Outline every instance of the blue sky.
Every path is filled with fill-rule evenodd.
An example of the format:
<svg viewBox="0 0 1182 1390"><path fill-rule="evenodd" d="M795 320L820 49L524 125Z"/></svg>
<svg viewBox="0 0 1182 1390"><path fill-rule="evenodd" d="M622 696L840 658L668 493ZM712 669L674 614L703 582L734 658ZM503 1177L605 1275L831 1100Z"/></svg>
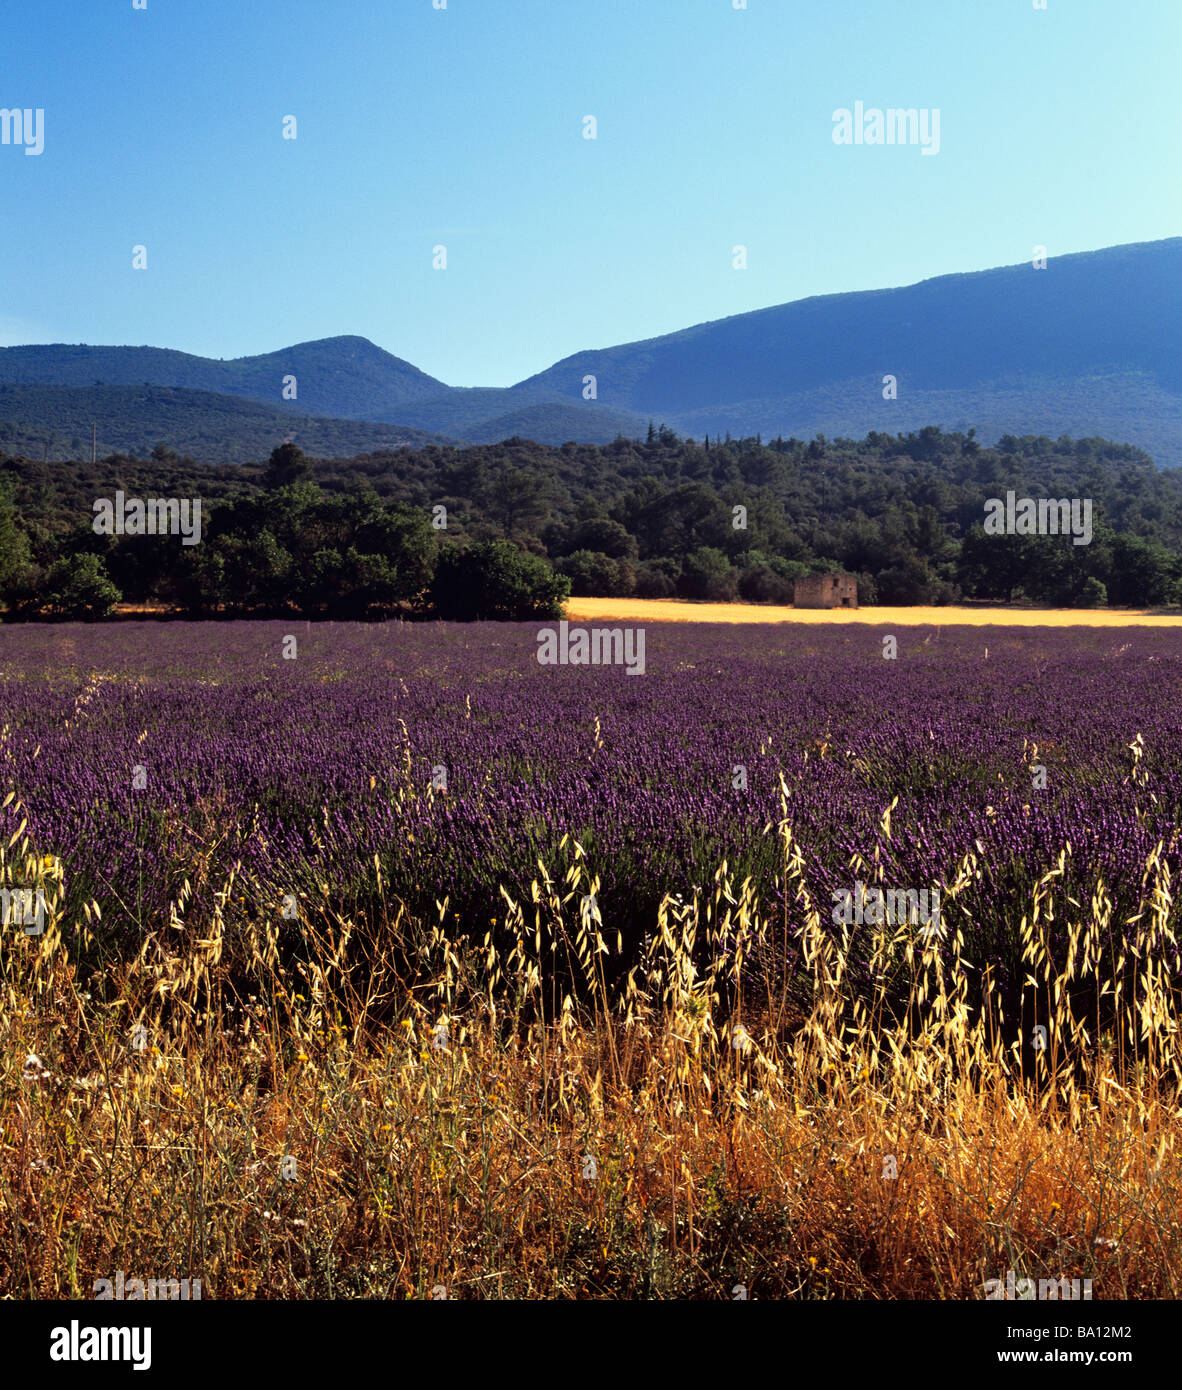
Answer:
<svg viewBox="0 0 1182 1390"><path fill-rule="evenodd" d="M445 12L425 0L150 0L141 12L128 1L41 0L7 7L0 44L0 107L45 108L45 151L37 157L0 145L0 344L53 341L146 344L229 358L334 334L359 333L452 385L509 385L565 356L815 294L907 284L938 274L1018 263L1044 243L1050 256L1182 233L1177 76L1182 48L1182 6L1175 0L1050 0L1041 12L1031 0L753 0L736 12L730 0L448 0ZM834 144L832 112L855 105L940 109L940 150ZM135 244L148 247L147 270L131 269ZM732 268L734 245L748 247L749 269ZM431 268L435 245L447 246L448 269ZM281 138L286 115L298 118L298 139ZM582 138L587 114L598 118L598 139Z"/></svg>

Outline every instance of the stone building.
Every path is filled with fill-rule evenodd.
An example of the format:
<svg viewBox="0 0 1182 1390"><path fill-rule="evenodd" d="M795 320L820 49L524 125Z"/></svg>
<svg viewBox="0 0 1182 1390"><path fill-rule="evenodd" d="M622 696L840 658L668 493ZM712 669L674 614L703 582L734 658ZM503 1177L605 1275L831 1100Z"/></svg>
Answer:
<svg viewBox="0 0 1182 1390"><path fill-rule="evenodd" d="M856 576L846 573L805 576L794 581L794 606L805 608L858 608L858 600Z"/></svg>

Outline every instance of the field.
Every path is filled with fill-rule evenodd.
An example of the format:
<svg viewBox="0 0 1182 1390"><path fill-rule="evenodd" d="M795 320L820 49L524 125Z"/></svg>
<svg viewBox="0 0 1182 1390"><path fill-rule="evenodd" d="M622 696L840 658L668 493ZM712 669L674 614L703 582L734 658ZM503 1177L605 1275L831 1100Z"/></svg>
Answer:
<svg viewBox="0 0 1182 1390"><path fill-rule="evenodd" d="M0 629L0 885L44 894L44 925L5 924L0 955L0 1291L9 1296L84 1296L116 1270L203 1280L205 1297L982 1298L994 1278L1092 1280L1093 1299L1176 1298L1182 1286L1178 881L1182 866L1182 633L1167 627L957 627L942 608L899 632L897 657L884 660L881 609L796 628L722 621L649 625L643 678L616 667L540 666L536 625L122 624ZM872 892L940 894L938 922L849 920L841 905Z"/></svg>
<svg viewBox="0 0 1182 1390"><path fill-rule="evenodd" d="M1182 616L1135 610L1103 609L1052 609L958 605L897 607L876 605L848 611L805 609L789 606L590 597L572 597L565 608L570 621L597 622L611 619L635 622L776 623L830 624L834 622L868 624L882 627L928 625L936 627L975 626L1026 627L1182 627Z"/></svg>

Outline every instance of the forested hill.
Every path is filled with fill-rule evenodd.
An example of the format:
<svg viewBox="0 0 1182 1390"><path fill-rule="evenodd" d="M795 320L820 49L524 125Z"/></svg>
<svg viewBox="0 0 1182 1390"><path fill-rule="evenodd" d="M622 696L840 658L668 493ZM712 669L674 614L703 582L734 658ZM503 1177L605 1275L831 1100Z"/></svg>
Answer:
<svg viewBox="0 0 1182 1390"><path fill-rule="evenodd" d="M448 389L444 384L359 336L341 336L293 345L275 352L228 360L207 358L166 348L59 344L16 346L0 349L0 385L29 384L65 386L164 386L243 397L295 413L385 421L403 403ZM294 379L296 397L285 394L285 380Z"/></svg>
<svg viewBox="0 0 1182 1390"><path fill-rule="evenodd" d="M587 375L595 377L600 404L644 413L696 438L713 433L863 435L867 430L914 431L930 423L953 429L973 428L989 443L1004 434L1095 435L1136 443L1164 467L1182 465L1182 237L1052 257L1040 269L1032 262L934 278L897 288L824 295L732 316L643 341L576 353L515 387L579 398ZM445 430L427 397L402 418L420 428Z"/></svg>
<svg viewBox="0 0 1182 1390"><path fill-rule="evenodd" d="M984 443L1008 434L1097 436L1134 443L1163 467L1182 466L1182 238L1177 237L932 278L912 285L815 296L702 323L639 341L581 349L510 387L452 387L359 336L334 337L228 361L153 348L53 344L0 348L0 386L87 387L98 393L147 385L247 398L279 414L333 417L341 452L349 451L339 421L378 421L467 443L489 443L517 434L549 442L609 443L619 433L635 438L651 418L697 440L706 434L863 436L867 431L915 432L927 425L975 432ZM241 461L241 439L226 427L224 402L208 398L206 419L195 400L186 418L112 401L46 398L46 416L0 391L0 427L10 426L9 450L31 446L10 433L19 420L58 459L71 435L89 435L90 410L107 412L120 431L103 436L110 446L145 453L159 444L210 462ZM311 451L335 447L304 424L300 440ZM488 325L489 352L495 352L496 325Z"/></svg>
<svg viewBox="0 0 1182 1390"><path fill-rule="evenodd" d="M93 439L102 457L117 452L148 455L153 449L176 453L202 463L244 463L264 460L284 440L294 440L309 454L340 455L451 440L400 425L297 414L228 394L164 386L86 386L0 385L0 450L52 462L89 456Z"/></svg>
<svg viewBox="0 0 1182 1390"><path fill-rule="evenodd" d="M25 546L34 569L45 574L60 558L94 553L128 599L169 598L177 575L185 567L190 598L215 571L229 596L208 601L213 608L233 607L233 587L263 584L273 606L295 592L316 563L364 569L368 556L398 568L383 536L416 532L416 564L427 564L442 547L505 541L546 561L571 581L574 593L790 602L796 575L841 568L858 574L863 602L936 603L966 598L1161 607L1182 602L1182 473L1158 471L1141 450L1103 440L1004 436L996 448L984 448L971 436L929 428L905 436L872 433L864 439L684 441L664 427L646 440L554 448L519 439L464 449L431 447L310 463L292 445L276 451L268 468L203 467L161 451L147 461L121 456L64 466L0 457L0 535L12 553ZM92 503L118 490L130 497L201 497L206 521L202 543L180 555L171 540L94 535ZM985 503L1010 491L1021 497L1092 499L1093 536L1078 546L1067 536L984 535Z"/></svg>

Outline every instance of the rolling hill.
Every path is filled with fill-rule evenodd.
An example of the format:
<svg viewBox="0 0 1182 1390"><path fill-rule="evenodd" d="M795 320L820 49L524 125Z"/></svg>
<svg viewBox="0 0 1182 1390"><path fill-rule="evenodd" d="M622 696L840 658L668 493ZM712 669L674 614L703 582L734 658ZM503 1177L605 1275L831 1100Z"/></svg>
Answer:
<svg viewBox="0 0 1182 1390"><path fill-rule="evenodd" d="M439 382L360 336L342 336L299 344L272 353L229 360L205 358L172 350L149 347L113 347L61 344L0 349L0 385L27 384L70 386L164 386L211 392L256 400L276 410L299 414L387 421L402 403L449 389ZM293 402L283 398L284 377L295 376L297 397Z"/></svg>
<svg viewBox="0 0 1182 1390"><path fill-rule="evenodd" d="M291 414L233 396L203 391L153 386L66 386L0 385L0 450L25 457L58 461L90 458L93 423L96 427L99 457L119 452L145 458L158 443L202 463L243 463L266 460L275 447L291 437L306 453L320 457L339 457L380 450L450 443L447 439L404 426Z"/></svg>
<svg viewBox="0 0 1182 1390"><path fill-rule="evenodd" d="M409 441L417 430L475 444L521 435L545 444L610 442L617 434L640 435L650 419L694 438L707 434L861 437L871 430L896 433L934 425L953 430L975 429L985 443L1007 434L1099 436L1140 446L1162 466L1182 466L1182 237L1053 258L1039 271L1028 264L934 278L911 286L814 297L698 325L660 337L576 353L510 388L452 388L358 336L330 338L226 362L157 348L49 345L0 349L0 429L13 437L18 411L36 438L28 386L88 389L96 393L72 415L61 397L43 403L63 412L61 432L89 435L89 408L130 451L164 442L195 457L237 458L233 411L218 402L234 397L261 404L275 417L302 416L300 443L311 452L319 448L307 417L328 417L338 436L348 420L396 427ZM102 391L153 387L210 393L205 421L195 400L186 407L191 448L163 428L182 404L113 395L104 409ZM596 377L598 400L583 400L584 377ZM297 400L282 400L284 378L295 377ZM884 377L897 381L897 399L884 399ZM156 413L137 422L134 411L150 404ZM360 448L390 447L369 436Z"/></svg>
<svg viewBox="0 0 1182 1390"><path fill-rule="evenodd" d="M952 429L974 426L986 441L1007 433L1098 435L1139 445L1163 465L1182 465L1182 237L1051 259L1044 271L1025 265L932 279L904 288L816 297L700 325L662 337L573 355L515 387L577 398L585 375L595 374L602 406L654 416L686 434L862 435L871 430L913 430L929 423ZM883 400L883 376L897 377L898 399Z"/></svg>

